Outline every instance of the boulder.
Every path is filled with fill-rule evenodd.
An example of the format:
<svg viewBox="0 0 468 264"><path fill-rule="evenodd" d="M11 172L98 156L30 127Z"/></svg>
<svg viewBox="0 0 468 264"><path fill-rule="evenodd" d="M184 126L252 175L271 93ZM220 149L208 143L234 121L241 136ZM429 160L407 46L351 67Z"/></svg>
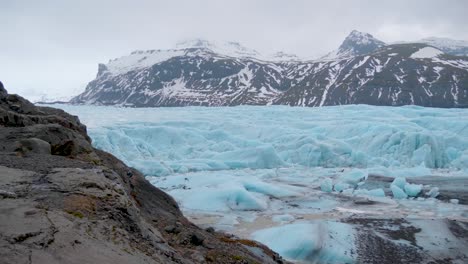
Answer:
<svg viewBox="0 0 468 264"><path fill-rule="evenodd" d="M16 142L17 147L16 150L17 151L23 154L29 153L29 152L37 154L45 154L50 155L51 153L51 145L47 142L43 140L36 138L27 138L29 139L24 139Z"/></svg>

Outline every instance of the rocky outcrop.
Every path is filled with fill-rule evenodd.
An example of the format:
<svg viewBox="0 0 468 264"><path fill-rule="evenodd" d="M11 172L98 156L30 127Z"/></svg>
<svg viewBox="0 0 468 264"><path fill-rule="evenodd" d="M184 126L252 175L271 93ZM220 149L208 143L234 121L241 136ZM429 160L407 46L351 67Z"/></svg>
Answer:
<svg viewBox="0 0 468 264"><path fill-rule="evenodd" d="M211 230L203 230L188 221L182 214L176 202L167 194L151 185L140 172L128 167L110 154L93 148L85 127L77 118L57 109L35 106L18 95L9 95L0 85L0 258L2 263L193 263L283 263L282 259L275 253L257 242L242 240Z"/></svg>
<svg viewBox="0 0 468 264"><path fill-rule="evenodd" d="M4 87L3 83L1 81L0 84L0 96L6 96L7 94L7 92L5 88Z"/></svg>

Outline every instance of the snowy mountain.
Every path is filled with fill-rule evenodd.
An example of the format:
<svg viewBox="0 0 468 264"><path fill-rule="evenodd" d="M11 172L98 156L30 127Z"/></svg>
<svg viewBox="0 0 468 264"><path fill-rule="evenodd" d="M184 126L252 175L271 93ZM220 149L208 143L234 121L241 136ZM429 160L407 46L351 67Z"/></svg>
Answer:
<svg viewBox="0 0 468 264"><path fill-rule="evenodd" d="M255 50L246 47L237 42L215 42L199 39L192 39L194 40L189 40L177 43L176 46L177 49L208 49L214 52L225 55L235 57L257 57L261 54Z"/></svg>
<svg viewBox="0 0 468 264"><path fill-rule="evenodd" d="M329 61L305 62L294 66L303 70L293 80L289 89L274 100L274 104L314 106L353 104L390 105L416 105L438 107L468 107L468 58L458 57L448 55L433 47L423 44L398 44L386 46L368 54Z"/></svg>
<svg viewBox="0 0 468 264"><path fill-rule="evenodd" d="M173 50L160 50L138 51L111 61L107 64L100 64L96 79L90 82L83 93L71 100L72 103L107 105L121 105L138 107L199 105L216 106L282 104L300 106L319 106L348 104L403 105L411 104L438 107L468 107L468 57L459 57L447 54L443 50L423 43L386 44L369 34L353 31L336 51L321 59L312 61L302 60L295 56L282 53L267 57L236 42L220 43L197 40L180 43Z"/></svg>
<svg viewBox="0 0 468 264"><path fill-rule="evenodd" d="M419 42L424 43L425 43L438 48L446 53L457 56L468 56L468 41L456 40L451 39L447 38L442 38L430 37L432 38L427 38L423 39Z"/></svg>
<svg viewBox="0 0 468 264"><path fill-rule="evenodd" d="M280 61L301 60L297 55L283 52L281 51L271 54L262 54L257 51L253 49L250 49L237 42L230 41L228 42L217 42L209 41L201 39L194 39L185 41L176 44L176 49L182 50L187 49L197 49L208 50L213 52L219 54L232 57L255 58L259 60L270 61Z"/></svg>
<svg viewBox="0 0 468 264"><path fill-rule="evenodd" d="M339 58L350 57L362 55L372 52L386 45L385 43L377 39L370 34L357 31L353 30L345 39L338 49L333 51L326 55L321 59L326 60L331 60Z"/></svg>
<svg viewBox="0 0 468 264"><path fill-rule="evenodd" d="M198 105L214 106L246 104L265 104L287 89L281 84L282 68L272 62L264 62L256 59L244 57L233 57L219 54L204 48L191 48L179 50L155 52L154 57L152 53L135 54L115 60L107 65L101 65L96 79L89 83L84 93L73 99L73 103L106 104L115 104L135 106L165 106ZM129 61L136 62L132 67ZM162 57L167 57L163 61ZM147 60L152 62L147 64ZM167 56L171 53L172 57Z"/></svg>

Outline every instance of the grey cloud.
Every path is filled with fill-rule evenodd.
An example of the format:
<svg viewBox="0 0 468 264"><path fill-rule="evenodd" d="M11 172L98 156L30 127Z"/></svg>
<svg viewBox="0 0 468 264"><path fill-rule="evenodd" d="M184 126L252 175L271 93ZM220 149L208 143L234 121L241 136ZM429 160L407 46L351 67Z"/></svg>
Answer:
<svg viewBox="0 0 468 264"><path fill-rule="evenodd" d="M316 57L336 48L351 30L355 29L373 34L384 41L413 40L431 36L448 37L458 39L468 39L466 10L468 10L468 1L462 0L435 1L431 0L405 0L383 1L367 0L345 1L308 1L250 0L226 1L204 0L196 1L104 0L100 1L82 0L78 1L46 0L41 1L7 0L0 3L0 30L2 37L0 44L0 77L8 89L14 92L33 94L49 93L63 94L81 87L94 77L98 63L124 55L136 49L170 48L179 40L197 37L213 40L234 40L265 53L281 50L309 57Z"/></svg>

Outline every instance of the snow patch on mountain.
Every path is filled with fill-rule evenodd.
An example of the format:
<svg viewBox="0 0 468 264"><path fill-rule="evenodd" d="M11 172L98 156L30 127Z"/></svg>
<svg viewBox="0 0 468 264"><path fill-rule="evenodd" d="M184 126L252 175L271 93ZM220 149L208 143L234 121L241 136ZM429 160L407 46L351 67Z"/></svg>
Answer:
<svg viewBox="0 0 468 264"><path fill-rule="evenodd" d="M185 55L185 50L150 50L144 51L140 50L133 52L129 55L118 58L110 61L106 66L108 71L113 75L117 75L127 73L127 72L139 69L146 68L169 59L173 57Z"/></svg>
<svg viewBox="0 0 468 264"><path fill-rule="evenodd" d="M191 39L193 40L188 40L180 42L176 44L176 49L208 49L216 53L228 56L237 57L256 57L260 56L260 53L253 49L250 49L237 42L230 41L228 42L209 41L201 39Z"/></svg>
<svg viewBox="0 0 468 264"><path fill-rule="evenodd" d="M468 47L468 41L462 40L457 40L446 38L431 37L429 38L425 38L421 40L422 42L435 45L436 46L441 46L450 48L464 47Z"/></svg>
<svg viewBox="0 0 468 264"><path fill-rule="evenodd" d="M410 58L416 59L435 58L444 53L440 50L432 47L424 47L419 50L411 55Z"/></svg>
<svg viewBox="0 0 468 264"><path fill-rule="evenodd" d="M265 55L261 54L255 50L246 47L237 42L221 42L209 41L201 39L194 39L176 43L175 49L163 50L138 50L133 52L129 55L114 59L109 61L108 64L101 66L105 72L115 76L133 71L147 68L175 57L189 55L193 56L206 54L209 53L214 53L220 56L239 58L250 58L263 61L270 61L274 62L279 61L300 61L301 59L295 55L282 52L278 52L271 55Z"/></svg>
<svg viewBox="0 0 468 264"><path fill-rule="evenodd" d="M429 37L431 38L426 38L421 40L420 42L425 43L438 48L447 53L458 56L468 56L468 41L462 40L456 40L447 38Z"/></svg>

